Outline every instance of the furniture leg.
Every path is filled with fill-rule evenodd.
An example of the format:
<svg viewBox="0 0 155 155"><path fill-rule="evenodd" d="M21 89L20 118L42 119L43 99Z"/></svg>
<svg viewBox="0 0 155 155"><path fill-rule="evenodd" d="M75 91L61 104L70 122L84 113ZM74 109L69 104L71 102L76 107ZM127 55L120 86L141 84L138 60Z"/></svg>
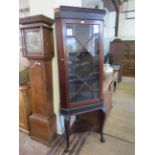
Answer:
<svg viewBox="0 0 155 155"><path fill-rule="evenodd" d="M115 80L114 82L114 93L116 90L116 86L117 82Z"/></svg>
<svg viewBox="0 0 155 155"><path fill-rule="evenodd" d="M65 123L65 127L66 141L66 147L65 152L69 152L69 143L70 129L70 116L67 115L67 117L66 115L64 119Z"/></svg>
<svg viewBox="0 0 155 155"><path fill-rule="evenodd" d="M103 134L103 129L105 118L105 112L104 114L103 110L99 110L100 118L100 127L99 131L101 136L100 141L100 142L104 143L105 141Z"/></svg>

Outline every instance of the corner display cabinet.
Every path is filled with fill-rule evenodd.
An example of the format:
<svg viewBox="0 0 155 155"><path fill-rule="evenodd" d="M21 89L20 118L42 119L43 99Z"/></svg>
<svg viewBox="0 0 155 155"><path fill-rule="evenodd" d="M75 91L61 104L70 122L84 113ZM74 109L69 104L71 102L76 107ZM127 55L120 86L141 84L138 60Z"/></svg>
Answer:
<svg viewBox="0 0 155 155"><path fill-rule="evenodd" d="M57 41L57 47L58 57L60 90L61 106L60 111L61 115L64 115L65 130L67 146L65 151L68 152L69 150L69 138L70 134L75 133L81 133L91 131L96 131L101 134L101 142L104 142L104 138L102 133L104 118L104 110L102 94L103 78L103 40L103 15L105 14L105 10L83 8L60 6L61 7L55 10L56 33ZM86 119L81 119L82 114L91 112L94 111L98 111L100 118L98 127L95 127L93 123L90 122ZM72 115L77 116L71 127L70 120Z"/></svg>

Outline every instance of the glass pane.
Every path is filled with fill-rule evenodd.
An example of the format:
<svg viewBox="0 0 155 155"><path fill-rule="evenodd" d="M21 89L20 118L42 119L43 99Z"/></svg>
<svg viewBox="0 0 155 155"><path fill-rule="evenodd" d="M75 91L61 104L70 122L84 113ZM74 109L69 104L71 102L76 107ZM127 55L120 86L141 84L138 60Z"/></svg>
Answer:
<svg viewBox="0 0 155 155"><path fill-rule="evenodd" d="M21 52L22 48L22 39L21 34L21 30L19 28L19 49Z"/></svg>
<svg viewBox="0 0 155 155"><path fill-rule="evenodd" d="M31 53L31 52L35 53L33 52L41 52L41 36L39 31L28 31L30 32L26 32L25 36L26 34L26 47L27 51Z"/></svg>
<svg viewBox="0 0 155 155"><path fill-rule="evenodd" d="M69 87L69 92L70 102L77 102L95 99L99 96L99 44L99 25L78 24L66 24L66 39L68 58L68 67Z"/></svg>

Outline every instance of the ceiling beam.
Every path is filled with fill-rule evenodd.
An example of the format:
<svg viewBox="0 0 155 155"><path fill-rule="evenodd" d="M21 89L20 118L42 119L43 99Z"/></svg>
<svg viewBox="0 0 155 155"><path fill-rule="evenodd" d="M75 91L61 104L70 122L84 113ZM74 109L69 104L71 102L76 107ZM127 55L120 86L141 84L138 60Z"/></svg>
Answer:
<svg viewBox="0 0 155 155"><path fill-rule="evenodd" d="M119 0L112 0L112 2L117 12L118 10L119 12L120 5Z"/></svg>
<svg viewBox="0 0 155 155"><path fill-rule="evenodd" d="M120 1L118 0L112 0L112 2L116 10L116 16L115 29L115 37L118 36L118 32L119 20L120 4Z"/></svg>

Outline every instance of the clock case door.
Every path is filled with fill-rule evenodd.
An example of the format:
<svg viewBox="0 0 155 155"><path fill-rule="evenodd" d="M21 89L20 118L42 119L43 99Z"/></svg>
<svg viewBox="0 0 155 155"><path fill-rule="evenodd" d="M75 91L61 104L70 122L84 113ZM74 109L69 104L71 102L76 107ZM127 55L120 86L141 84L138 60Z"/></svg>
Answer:
<svg viewBox="0 0 155 155"><path fill-rule="evenodd" d="M56 19L57 42L58 52L59 75L61 102L61 108L76 108L82 106L99 103L103 102L102 98L102 94L103 64L103 21L97 20L93 20L71 19ZM90 50L93 46L94 50ZM95 44L94 46L91 44ZM97 58L95 61L95 57ZM82 37L79 36L82 35ZM84 31L86 32L81 32Z"/></svg>

